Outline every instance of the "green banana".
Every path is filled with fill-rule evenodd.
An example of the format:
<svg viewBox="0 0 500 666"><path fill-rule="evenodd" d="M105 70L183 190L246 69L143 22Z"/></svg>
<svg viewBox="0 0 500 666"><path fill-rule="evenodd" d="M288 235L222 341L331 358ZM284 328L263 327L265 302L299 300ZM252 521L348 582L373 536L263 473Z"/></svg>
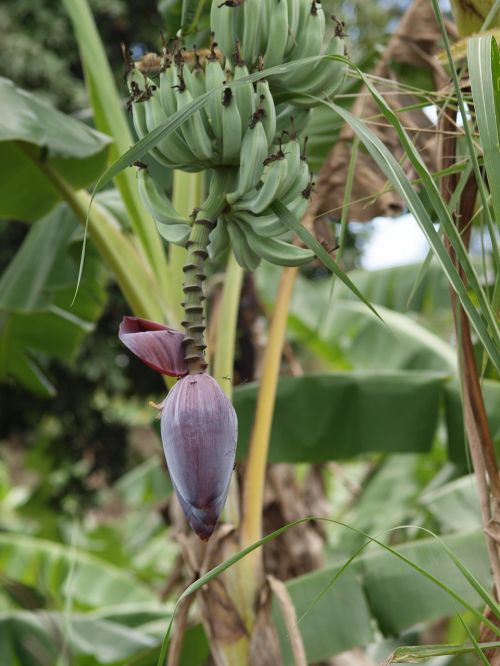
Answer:
<svg viewBox="0 0 500 666"><path fill-rule="evenodd" d="M216 94L210 97L205 108L213 134L216 140L218 148L218 152L222 154L223 133L222 130L222 104L221 106L222 90L220 94ZM205 71L206 87L208 91L222 86L225 80L225 73L215 53L214 44L212 44L212 53L208 56Z"/></svg>
<svg viewBox="0 0 500 666"><path fill-rule="evenodd" d="M297 177L301 171L301 151L299 142L295 137L284 146L284 159L286 160L287 166L286 177L280 184L276 196L279 199L287 193L295 182Z"/></svg>
<svg viewBox="0 0 500 666"><path fill-rule="evenodd" d="M214 260L215 259L226 250L230 243L227 225L227 223L224 218L220 217L218 220L214 229L210 232L209 239L208 251L210 259Z"/></svg>
<svg viewBox="0 0 500 666"><path fill-rule="evenodd" d="M231 88L226 88L223 93L222 106L222 129L223 133L222 154L222 160L223 164L239 164L240 150L242 141L241 124L241 119L236 99Z"/></svg>
<svg viewBox="0 0 500 666"><path fill-rule="evenodd" d="M231 211L230 215L232 220L237 223L249 225L255 233L265 238L279 236L289 231L288 229L269 208L269 212L265 214L255 215L245 210Z"/></svg>
<svg viewBox="0 0 500 666"><path fill-rule="evenodd" d="M315 256L311 250L299 247L285 241L274 238L263 238L254 233L250 227L244 226L244 234L249 246L254 253L263 259L277 265L286 266L299 266L310 262Z"/></svg>
<svg viewBox="0 0 500 666"><path fill-rule="evenodd" d="M296 34L299 26L300 10L300 5L304 3L299 0L287 0L288 8L288 33L284 56L287 57L293 49L296 43Z"/></svg>
<svg viewBox="0 0 500 666"><path fill-rule="evenodd" d="M197 163L197 159L193 152L190 150L179 129L164 137L151 152L156 156L154 150L157 149L170 166L174 166L191 163ZM166 123L168 119L158 98L154 94L150 99L145 102L146 120L149 133L157 127ZM201 165L198 170L201 170Z"/></svg>
<svg viewBox="0 0 500 666"><path fill-rule="evenodd" d="M241 121L241 137L245 133L246 129L250 123L256 107L255 93L253 83L249 81L232 87L232 91L237 104ZM234 71L234 81L237 81L249 75L248 67L240 58L236 63ZM244 6L245 8L248 0Z"/></svg>
<svg viewBox="0 0 500 666"><path fill-rule="evenodd" d="M264 65L267 68L283 63L288 37L288 4L286 0L267 0L264 3L264 24L267 29L267 43L263 57Z"/></svg>
<svg viewBox="0 0 500 666"><path fill-rule="evenodd" d="M302 133L310 119L311 111L310 109L296 107L286 102L276 105L276 135L280 136L285 130L289 131L292 127L298 134Z"/></svg>
<svg viewBox="0 0 500 666"><path fill-rule="evenodd" d="M165 240L176 245L185 246L189 238L191 232L191 228L190 226L178 224L174 225L165 225L157 224L158 231L160 235Z"/></svg>
<svg viewBox="0 0 500 666"><path fill-rule="evenodd" d="M191 72L191 92L194 99L202 95L207 91L206 87L205 76L205 72L200 62L199 54L195 53L195 63Z"/></svg>
<svg viewBox="0 0 500 666"><path fill-rule="evenodd" d="M259 80L257 83L256 91L258 102L258 109L260 110L262 123L266 134L268 144L273 144L276 133L276 111L273 98L269 86L269 82L266 80ZM283 5L286 0L280 0Z"/></svg>
<svg viewBox="0 0 500 666"><path fill-rule="evenodd" d="M262 179L262 187L247 194L233 205L234 210L245 210L257 215L263 212L275 199L281 182L286 179L287 163L283 156L273 159L264 169Z"/></svg>
<svg viewBox="0 0 500 666"><path fill-rule="evenodd" d="M148 132L146 121L146 112L144 102L134 102L131 106L133 123L138 137L141 140Z"/></svg>
<svg viewBox="0 0 500 666"><path fill-rule="evenodd" d="M256 117L257 111L250 125L244 134L241 146L241 155L237 188L234 192L229 193L226 198L229 204L232 204L240 198L247 192L256 187L262 175L264 167L264 162L268 153L268 144L266 134L261 121Z"/></svg>
<svg viewBox="0 0 500 666"><path fill-rule="evenodd" d="M220 2L220 0L213 0L211 8L210 23L216 41L219 47L222 51L226 59L226 68L232 64L232 54L235 48L237 37L235 30L235 13L238 8Z"/></svg>
<svg viewBox="0 0 500 666"><path fill-rule="evenodd" d="M200 111L196 111L179 127L186 143L190 148L195 156L202 162L211 162L214 156L213 146L211 138L207 133ZM193 100L192 94L186 86L183 75L182 70L178 73L178 86L176 91L178 111L190 105Z"/></svg>
<svg viewBox="0 0 500 666"><path fill-rule="evenodd" d="M243 7L243 19L244 23L243 27L241 49L241 56L250 69L254 66L260 54L259 50L260 42L261 24L260 17L262 9L261 4L261 0L245 0Z"/></svg>
<svg viewBox="0 0 500 666"><path fill-rule="evenodd" d="M300 28L297 33L294 47L291 51L289 57L291 61L315 56L320 54L325 32L325 18L323 8L314 0L311 1L309 10L306 14L303 24ZM314 65L306 64L282 74L278 77L272 77L271 86L273 93L275 89L279 91L289 91L289 98L293 97L292 93L296 87L307 86L307 80L312 68Z"/></svg>
<svg viewBox="0 0 500 666"><path fill-rule="evenodd" d="M255 271L259 265L261 260L259 255L256 254L250 247L244 232L237 224L229 220L227 226L231 243L231 245L235 258L242 268L251 272Z"/></svg>
<svg viewBox="0 0 500 666"><path fill-rule="evenodd" d="M167 196L158 187L156 183L149 173L147 169L140 168L137 175L138 183L138 189L142 200L145 206L155 220L162 225L189 225L189 219L181 215L175 208Z"/></svg>
<svg viewBox="0 0 500 666"><path fill-rule="evenodd" d="M164 71L160 72L159 79L159 84L160 102L167 117L172 116L177 110L177 101L175 96L175 92L173 88L176 82L176 75L175 66L170 63Z"/></svg>
<svg viewBox="0 0 500 666"><path fill-rule="evenodd" d="M303 91L304 95L294 94L293 99L293 103L297 106L310 107L316 103L309 96L316 96L322 98L332 95L343 83L346 71L346 66L342 63L338 61L334 61L324 58L317 63L312 70ZM344 55L345 49L345 44L343 39L338 36L334 36L331 41L326 52L329 55Z"/></svg>
<svg viewBox="0 0 500 666"><path fill-rule="evenodd" d="M286 204L294 200L305 192L311 183L311 176L307 162L305 159L301 159L300 162L299 167L296 172L296 178L289 185L288 189L282 192L276 197L282 200Z"/></svg>

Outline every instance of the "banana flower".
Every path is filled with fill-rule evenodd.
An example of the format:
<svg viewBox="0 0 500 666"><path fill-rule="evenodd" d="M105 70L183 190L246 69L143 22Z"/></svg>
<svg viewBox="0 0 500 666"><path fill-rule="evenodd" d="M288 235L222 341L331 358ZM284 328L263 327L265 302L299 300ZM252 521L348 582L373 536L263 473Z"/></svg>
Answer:
<svg viewBox="0 0 500 666"><path fill-rule="evenodd" d="M161 406L161 436L167 464L174 489L184 512L191 527L201 539L207 540L213 533L226 500L234 464L237 438L237 418L233 406L216 381L205 372L190 373L184 359L184 334L161 324L137 317L124 317L119 330L119 337L123 344L151 368L163 374L178 377L178 381L170 391Z"/></svg>

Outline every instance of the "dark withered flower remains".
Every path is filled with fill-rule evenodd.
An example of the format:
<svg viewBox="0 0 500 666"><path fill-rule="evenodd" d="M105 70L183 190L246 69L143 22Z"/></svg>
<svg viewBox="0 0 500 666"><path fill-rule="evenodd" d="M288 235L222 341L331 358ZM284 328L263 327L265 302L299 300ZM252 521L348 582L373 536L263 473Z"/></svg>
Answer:
<svg viewBox="0 0 500 666"><path fill-rule="evenodd" d="M216 381L205 372L188 373L183 354L183 334L160 324L136 317L125 317L120 326L119 336L122 342L145 363L159 372L180 378L176 385L170 390L162 406L161 421L161 436L171 480L180 503L191 527L201 539L207 540L214 530L227 497L235 457L237 434L237 419L233 406Z"/></svg>

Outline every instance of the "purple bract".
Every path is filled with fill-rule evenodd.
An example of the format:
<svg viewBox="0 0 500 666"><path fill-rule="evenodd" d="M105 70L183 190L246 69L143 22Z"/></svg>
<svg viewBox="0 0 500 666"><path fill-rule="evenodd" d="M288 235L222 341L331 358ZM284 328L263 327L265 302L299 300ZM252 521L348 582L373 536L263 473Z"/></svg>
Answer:
<svg viewBox="0 0 500 666"><path fill-rule="evenodd" d="M163 404L161 416L161 436L171 479L177 496L190 525L201 539L207 540L214 530L226 500L234 464L237 438L237 418L233 406L216 381L209 375L203 372L189 373L184 359L183 340L185 335L175 330L151 321L135 317L125 317L120 325L119 336L121 341L148 366L164 374L181 377L178 382L169 392Z"/></svg>

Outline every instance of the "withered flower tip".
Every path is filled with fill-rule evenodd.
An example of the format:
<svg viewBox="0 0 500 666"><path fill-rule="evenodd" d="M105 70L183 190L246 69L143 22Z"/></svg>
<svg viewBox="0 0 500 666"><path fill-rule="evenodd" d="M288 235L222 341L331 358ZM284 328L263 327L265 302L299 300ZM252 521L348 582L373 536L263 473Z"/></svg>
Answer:
<svg viewBox="0 0 500 666"><path fill-rule="evenodd" d="M161 419L161 436L171 479L177 496L190 525L201 539L207 540L214 530L227 497L235 456L237 437L237 418L233 406L216 381L206 373L187 374L188 369L184 360L183 333L154 322L136 317L124 317L119 330L119 339L147 365L161 373L182 378L169 392L163 404Z"/></svg>

